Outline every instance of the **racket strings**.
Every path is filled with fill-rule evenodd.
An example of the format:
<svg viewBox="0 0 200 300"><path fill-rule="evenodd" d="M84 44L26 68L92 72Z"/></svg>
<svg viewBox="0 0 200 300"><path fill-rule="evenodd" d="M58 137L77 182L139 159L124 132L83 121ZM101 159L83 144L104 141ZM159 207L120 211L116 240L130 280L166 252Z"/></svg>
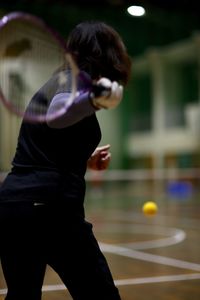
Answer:
<svg viewBox="0 0 200 300"><path fill-rule="evenodd" d="M16 112L29 114L30 118L36 116L44 116L47 110L53 93L51 90L51 85L47 86L42 90L42 94L39 101L30 101L30 99L36 99L35 94L51 77L55 70L62 65L63 65L65 57L63 48L59 45L54 36L46 30L34 23L22 20L15 20L12 22L8 22L0 32L0 40L2 41L0 47L0 85L4 99L8 105L11 105ZM61 79L56 81L57 86L63 85L68 80L66 72L62 71Z"/></svg>

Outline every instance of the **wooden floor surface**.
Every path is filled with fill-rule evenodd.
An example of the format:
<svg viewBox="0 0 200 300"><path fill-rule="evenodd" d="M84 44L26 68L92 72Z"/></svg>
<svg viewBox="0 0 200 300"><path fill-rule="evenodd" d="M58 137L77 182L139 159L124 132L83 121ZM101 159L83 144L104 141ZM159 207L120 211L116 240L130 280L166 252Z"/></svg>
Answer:
<svg viewBox="0 0 200 300"><path fill-rule="evenodd" d="M123 300L200 300L200 196L198 192L194 191L190 194L178 196L159 193L159 195L147 191L140 188L132 190L129 186L119 186L113 190L106 186L99 189L90 188L86 200L86 218L93 223L96 236L107 259L117 286ZM43 290L43 300L68 300L72 299L60 280L51 268L47 267ZM158 214L154 217L145 217L142 212L141 208L143 203L149 200L155 200L158 204L159 209ZM0 269L0 300L4 299L6 286L3 277L1 267Z"/></svg>

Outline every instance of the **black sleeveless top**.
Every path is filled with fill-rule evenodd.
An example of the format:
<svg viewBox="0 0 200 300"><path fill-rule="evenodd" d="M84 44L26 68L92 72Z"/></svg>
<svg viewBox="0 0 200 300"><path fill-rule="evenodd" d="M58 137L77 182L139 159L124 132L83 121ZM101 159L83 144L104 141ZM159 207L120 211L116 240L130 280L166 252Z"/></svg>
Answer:
<svg viewBox="0 0 200 300"><path fill-rule="evenodd" d="M64 201L68 198L80 198L82 202L85 194L85 182L84 177L87 166L87 161L99 143L101 138L101 131L95 113L70 126L60 129L51 128L45 123L32 124L23 121L20 130L16 152L12 164L13 166L11 171L7 176L2 185L0 191L0 201L25 201L29 200L34 201L46 201L44 202Z"/></svg>

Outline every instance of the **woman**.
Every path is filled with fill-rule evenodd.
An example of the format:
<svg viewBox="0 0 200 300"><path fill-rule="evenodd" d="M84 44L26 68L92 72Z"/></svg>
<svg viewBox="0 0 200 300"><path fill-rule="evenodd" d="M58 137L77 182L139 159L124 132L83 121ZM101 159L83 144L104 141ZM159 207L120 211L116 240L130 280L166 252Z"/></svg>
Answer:
<svg viewBox="0 0 200 300"><path fill-rule="evenodd" d="M100 22L83 22L75 27L69 37L68 46L81 70L102 86L110 88L110 93L106 95L83 90L81 80L78 84L79 93L74 100L72 105L66 109L65 113L57 119L48 123L33 124L23 121L20 130L16 152L12 164L12 168L5 180L0 191L0 219L1 237L0 254L2 267L8 289L5 300L40 300L45 270L47 264L55 270L68 289L73 299L78 300L120 300L119 292L114 284L107 262L100 249L92 231L92 225L85 220L84 210L85 182L84 178L87 167L98 170L107 169L110 159L109 145L98 147L101 137L101 132L95 113L102 108L114 108L119 104L122 98L123 90L122 86L128 82L131 66L130 60L120 36L109 26ZM50 106L50 110L58 103L62 103L70 93L68 89L59 90L55 87ZM51 79L43 88L47 87L53 83ZM38 100L41 96L39 91L35 96Z"/></svg>

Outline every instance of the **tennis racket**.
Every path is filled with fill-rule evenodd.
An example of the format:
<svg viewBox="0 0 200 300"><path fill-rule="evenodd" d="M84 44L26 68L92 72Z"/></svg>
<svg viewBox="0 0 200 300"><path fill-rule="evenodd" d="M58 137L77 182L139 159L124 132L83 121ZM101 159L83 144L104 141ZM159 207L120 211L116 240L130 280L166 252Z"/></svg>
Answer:
<svg viewBox="0 0 200 300"><path fill-rule="evenodd" d="M21 12L13 12L3 17L0 21L0 97L2 102L8 110L30 122L46 122L57 118L64 113L67 105L70 105L76 96L78 79L82 81L85 88L89 90L97 89L95 92L101 94L103 87L95 86L85 73L80 71L68 50L65 40L55 31L51 28L41 19L33 15ZM55 92L55 85L57 90L68 89L70 95L62 105L57 105L54 109L49 112L48 109L53 96ZM37 96L39 91L40 97ZM45 83L50 82L50 84Z"/></svg>

